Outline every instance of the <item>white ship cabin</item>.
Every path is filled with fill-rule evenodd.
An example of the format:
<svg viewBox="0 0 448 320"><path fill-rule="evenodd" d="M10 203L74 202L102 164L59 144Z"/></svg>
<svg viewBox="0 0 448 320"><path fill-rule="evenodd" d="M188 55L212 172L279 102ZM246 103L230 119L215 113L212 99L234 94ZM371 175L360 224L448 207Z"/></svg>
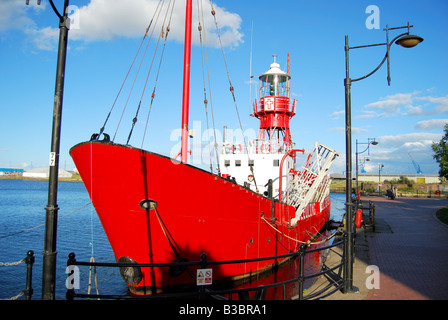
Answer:
<svg viewBox="0 0 448 320"><path fill-rule="evenodd" d="M248 146L249 152L244 152L244 147L238 144L236 145L225 144L223 151L220 157L220 166L222 176L231 179L235 179L235 182L243 186L248 187L252 190L268 196L269 194L268 183L271 178L273 185L272 195L278 199L279 189L280 165L285 152L264 152L260 151L267 145L264 141L255 140L250 142ZM282 190L286 192L287 184L287 176L291 169L295 169L295 160L289 155L284 161L282 169Z"/></svg>

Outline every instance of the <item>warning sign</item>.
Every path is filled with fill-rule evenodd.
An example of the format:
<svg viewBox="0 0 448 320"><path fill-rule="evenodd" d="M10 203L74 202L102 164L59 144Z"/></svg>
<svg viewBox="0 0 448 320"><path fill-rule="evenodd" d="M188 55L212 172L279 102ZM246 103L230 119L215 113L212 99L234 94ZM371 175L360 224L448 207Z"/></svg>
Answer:
<svg viewBox="0 0 448 320"><path fill-rule="evenodd" d="M203 285L211 285L212 283L212 269L198 269L197 272L197 284L198 286Z"/></svg>

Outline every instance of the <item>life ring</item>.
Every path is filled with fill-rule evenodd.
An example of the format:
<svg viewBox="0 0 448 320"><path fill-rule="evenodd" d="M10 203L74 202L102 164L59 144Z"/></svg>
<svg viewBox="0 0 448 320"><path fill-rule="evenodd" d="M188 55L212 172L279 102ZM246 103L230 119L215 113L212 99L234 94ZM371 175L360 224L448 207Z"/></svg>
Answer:
<svg viewBox="0 0 448 320"><path fill-rule="evenodd" d="M248 180L249 182L253 182L254 180L254 176L252 175L248 175Z"/></svg>

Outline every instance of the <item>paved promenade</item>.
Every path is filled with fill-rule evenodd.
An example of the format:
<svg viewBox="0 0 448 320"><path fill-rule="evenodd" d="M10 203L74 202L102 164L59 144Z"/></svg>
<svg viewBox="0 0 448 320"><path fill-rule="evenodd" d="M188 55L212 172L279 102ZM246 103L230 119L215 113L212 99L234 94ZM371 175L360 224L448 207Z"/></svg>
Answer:
<svg viewBox="0 0 448 320"><path fill-rule="evenodd" d="M448 300L448 226L439 221L435 215L437 210L448 205L448 199L432 199L398 198L394 200L377 197L364 197L363 201L366 205L370 199L375 205L377 226L375 232L362 230L356 234L355 258L353 274L353 286L359 289L358 293L351 293L345 294L338 292L324 299L327 300ZM379 283L374 283L377 288L368 288L365 283L368 277L373 278L366 270L367 266L377 266L379 270Z"/></svg>

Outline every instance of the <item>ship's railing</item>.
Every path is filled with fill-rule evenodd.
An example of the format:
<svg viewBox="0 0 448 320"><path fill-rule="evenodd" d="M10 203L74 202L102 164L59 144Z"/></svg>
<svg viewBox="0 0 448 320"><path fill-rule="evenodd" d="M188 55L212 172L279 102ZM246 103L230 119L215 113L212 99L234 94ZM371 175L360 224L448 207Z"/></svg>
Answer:
<svg viewBox="0 0 448 320"><path fill-rule="evenodd" d="M313 152L310 153L300 171L294 172L291 173L291 178L289 181L284 200L287 204L296 207L296 215L291 221L291 225L294 226L300 218L309 203L316 201L323 200L319 197L329 188L330 181L327 177L327 173L332 163L338 155L334 150L319 143L316 143Z"/></svg>
<svg viewBox="0 0 448 320"><path fill-rule="evenodd" d="M283 141L273 140L258 139L254 139L249 141L246 146L243 144L238 143L232 144L228 143L224 143L222 151L223 154L241 154L239 153L246 154L246 153L253 154L283 154L290 149Z"/></svg>
<svg viewBox="0 0 448 320"><path fill-rule="evenodd" d="M295 115L296 105L296 100L294 99L292 104L290 107L290 101L289 97L275 96L271 97L267 96L260 99L260 104L259 106L257 100L254 101L253 106L254 115L257 117L264 113L273 112L278 112L287 114L291 116Z"/></svg>
<svg viewBox="0 0 448 320"><path fill-rule="evenodd" d="M33 296L32 279L32 275L33 265L35 261L34 252L35 251L29 250L27 253L27 257L23 259L15 262L0 262L0 267L8 267L20 265L20 264L25 263L26 265L27 272L26 273L26 284L25 289L15 296L8 299L6 300L16 300L23 296L25 297L25 300L31 300L32 294Z"/></svg>
<svg viewBox="0 0 448 320"><path fill-rule="evenodd" d="M193 262L188 262L137 264L132 262L131 267L150 267L157 268L184 267L198 266L201 268L208 268L219 265L245 263L277 259L296 258L300 258L300 271L297 276L287 280L276 282L266 285L242 288L220 289L210 289L211 286L199 285L192 290L173 293L146 295L122 295L100 294L89 294L76 292L74 288L68 288L66 295L66 299L71 300L77 298L100 299L127 299L131 300L138 299L168 299L187 298L204 299L231 300L233 295L237 295L240 300L249 299L251 291L255 300L263 300L266 296L268 289L281 287L283 291L283 299L286 299L286 290L287 286L295 283L298 285L297 294L287 299L296 300L314 300L321 299L330 295L337 291L342 289L344 280L341 276L342 268L344 264L344 255L340 253L341 261L334 266L328 266L324 263L320 272L313 274L304 275L305 255L320 251L327 250L336 252L333 248L343 245L347 245L346 237L344 235L343 240L334 241L329 245L322 247L311 249L303 243L298 251L288 254L254 259L250 259L226 261L208 261L206 255L202 254L199 261ZM129 267L130 263L118 263L84 262L76 261L74 253L70 253L67 266L111 267L114 268L125 267ZM305 281L317 277L325 278L329 280L327 285L320 285L317 289L309 293L304 288ZM67 283L72 280L68 278Z"/></svg>

